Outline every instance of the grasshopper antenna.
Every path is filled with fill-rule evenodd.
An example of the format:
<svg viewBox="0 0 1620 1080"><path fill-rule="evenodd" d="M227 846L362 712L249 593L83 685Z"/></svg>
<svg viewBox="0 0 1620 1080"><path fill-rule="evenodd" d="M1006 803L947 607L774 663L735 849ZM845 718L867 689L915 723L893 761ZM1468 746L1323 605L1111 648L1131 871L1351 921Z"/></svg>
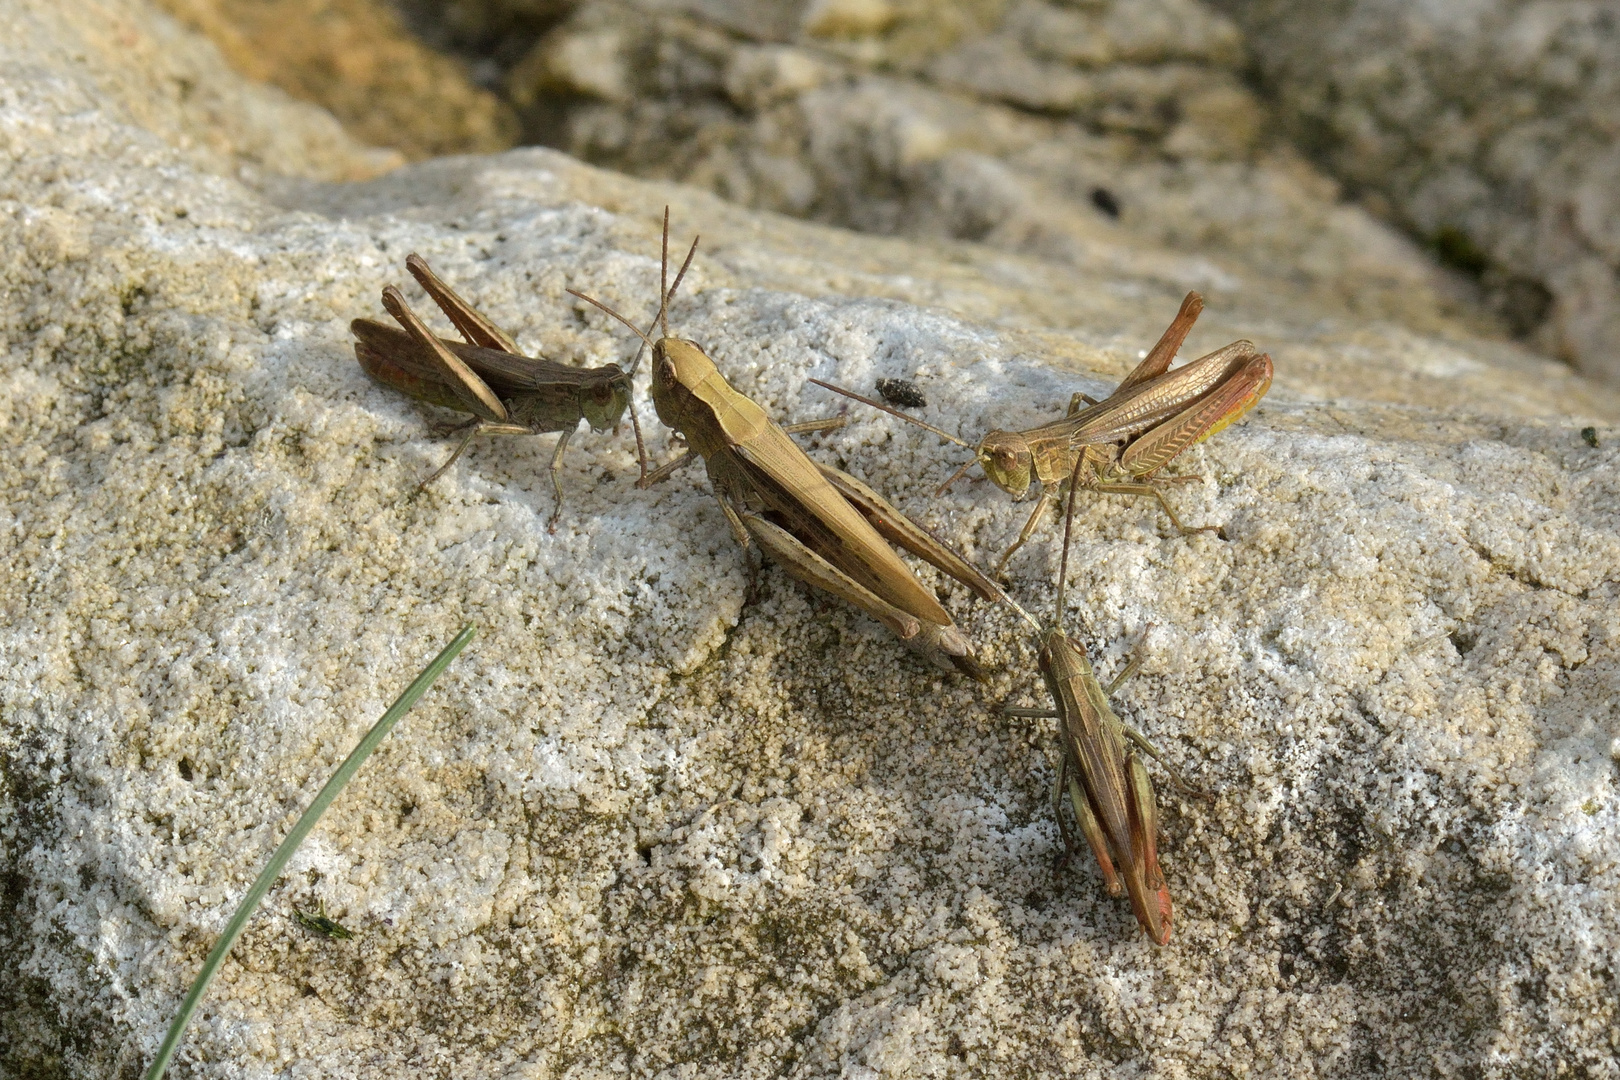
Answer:
<svg viewBox="0 0 1620 1080"><path fill-rule="evenodd" d="M595 306L626 326L642 340L644 347L649 347L653 344L649 336L628 319L604 303L592 297L573 289L566 289L568 293ZM639 348L636 363L638 363L641 353Z"/></svg>
<svg viewBox="0 0 1620 1080"><path fill-rule="evenodd" d="M649 327L648 332L644 332L628 319L601 301L574 289L566 289L568 293L597 307L626 326L639 337L646 347L653 347L653 342L648 333L655 327L662 326L663 336L668 337L667 316L668 305L694 259L700 237L695 237L687 256L676 277L674 284L666 289L663 286L667 276L668 212L666 206L664 224L663 263L661 267L661 292L660 306ZM639 350L631 369L632 375L639 363L641 351Z"/></svg>
<svg viewBox="0 0 1620 1080"><path fill-rule="evenodd" d="M642 357L645 354L647 346L643 338L643 344L638 347L638 351L633 359L631 367L627 370L626 374L633 378L637 371Z"/></svg>
<svg viewBox="0 0 1620 1080"><path fill-rule="evenodd" d="M1078 480L1082 466L1086 459L1084 453L1076 456L1075 464L1070 476L1067 508L1065 517L1064 536L1059 578L1056 594L1056 606L1054 616L1054 627L1062 628L1065 598L1067 580L1067 566L1070 552L1076 491L1079 486Z"/></svg>
<svg viewBox="0 0 1620 1080"><path fill-rule="evenodd" d="M1043 631L1037 619L1002 590L997 598L1003 603L1009 607L1024 620L1028 623L1038 636Z"/></svg>
<svg viewBox="0 0 1620 1080"><path fill-rule="evenodd" d="M808 381L824 388L900 418L925 429L955 444L966 448L973 449L971 444L935 426L911 416L876 400L819 379L811 378Z"/></svg>
<svg viewBox="0 0 1620 1080"><path fill-rule="evenodd" d="M701 237L696 235L686 257L676 276L674 283L670 286L664 302L661 306L661 316L663 320L665 336L668 336L667 325L667 308L693 261Z"/></svg>
<svg viewBox="0 0 1620 1080"><path fill-rule="evenodd" d="M642 433L636 411L632 393L629 405L631 414L633 431L637 447L638 460L642 480L648 475L648 460Z"/></svg>
<svg viewBox="0 0 1620 1080"><path fill-rule="evenodd" d="M654 320L660 327L663 337L669 337L667 313L672 300L692 262L699 244L700 236L696 236L672 286L668 282L669 209L667 205L664 209L661 256L660 306Z"/></svg>
<svg viewBox="0 0 1620 1080"><path fill-rule="evenodd" d="M850 398L923 428L954 444L970 449L975 449L973 445L935 426L911 416L876 400L819 379L812 378L808 381L839 394ZM935 491L935 497L941 496L977 462L976 456L963 465Z"/></svg>
<svg viewBox="0 0 1620 1080"><path fill-rule="evenodd" d="M951 486L968 472L977 461L976 457L964 464L935 491L936 498L946 493Z"/></svg>
<svg viewBox="0 0 1620 1080"><path fill-rule="evenodd" d="M642 478L648 473L646 452L642 433L634 404L634 396L632 391L629 404L633 429L637 445L638 457ZM645 336L642 343L639 347L630 367L626 374L632 383L642 357L645 353L647 348Z"/></svg>

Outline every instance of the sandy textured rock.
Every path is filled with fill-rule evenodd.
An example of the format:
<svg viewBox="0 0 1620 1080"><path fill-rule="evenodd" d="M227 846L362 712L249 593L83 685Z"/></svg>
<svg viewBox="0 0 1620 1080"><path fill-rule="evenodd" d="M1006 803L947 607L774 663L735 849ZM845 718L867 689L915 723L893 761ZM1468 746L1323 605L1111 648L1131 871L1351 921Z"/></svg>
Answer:
<svg viewBox="0 0 1620 1080"><path fill-rule="evenodd" d="M591 365L629 355L625 333L562 291L580 285L643 317L653 293L657 209L709 237L675 321L773 414L802 418L829 407L804 378L912 377L928 391L930 418L968 433L1050 417L1073 389L1102 390L1148 345L1180 299L1169 255L1118 241L1092 263L1053 262L970 244L870 238L728 206L702 191L616 177L543 150L424 163L357 186L222 175L238 162L159 139L35 16L2 38L0 365L0 876L0 1067L16 1075L125 1076L145 1061L235 900L303 804L411 674L468 618L481 636L345 792L239 945L182 1052L186 1075L801 1076L1554 1074L1612 1075L1618 1021L1611 968L1619 922L1620 400L1527 353L1453 332L1444 337L1275 296L1263 278L1232 288L1193 348L1249 334L1278 358L1278 387L1252 418L1191 455L1174 497L1189 520L1224 524L1229 540L1172 538L1152 506L1103 498L1083 507L1070 618L1107 674L1142 646L1149 659L1120 706L1214 802L1164 796L1164 859L1178 907L1174 942L1154 949L1087 868L1056 873L1048 730L995 715L1001 701L1037 701L1028 642L1006 616L945 592L997 674L984 689L936 677L870 622L766 569L755 587L699 472L637 492L628 437L582 436L568 458L562 528L550 535L549 438L481 443L426 495L414 485L450 449L429 412L364 379L345 334L416 249L532 350ZM981 559L1015 535L1024 510L981 482L929 499L953 456L885 419L862 418L812 451L849 467ZM1016 593L1044 611L1056 553L1044 544L1013 564ZM321 902L359 935L337 944L300 929L290 911Z"/></svg>
<svg viewBox="0 0 1620 1080"><path fill-rule="evenodd" d="M1224 3L1249 31L1250 44L1295 133L1351 188L1381 202L1391 215L1481 275L1498 308L1543 348L1562 353L1594 377L1620 383L1620 228L1620 18L1612 4L1570 0L1499 0L1462 4L1412 4L1383 0L1330 4L1278 0Z"/></svg>

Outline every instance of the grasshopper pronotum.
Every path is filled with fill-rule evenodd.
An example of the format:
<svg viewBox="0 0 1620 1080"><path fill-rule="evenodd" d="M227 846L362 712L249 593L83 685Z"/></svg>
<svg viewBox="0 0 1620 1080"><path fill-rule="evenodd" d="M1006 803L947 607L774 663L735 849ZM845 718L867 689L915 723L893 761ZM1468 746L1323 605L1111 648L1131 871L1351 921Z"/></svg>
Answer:
<svg viewBox="0 0 1620 1080"><path fill-rule="evenodd" d="M1199 294L1188 293L1176 317L1146 358L1101 402L1075 394L1064 419L1023 431L992 430L975 446L951 434L872 399L819 380L810 381L921 426L954 443L972 449L976 455L940 486L941 494L977 462L991 480L1016 498L1025 496L1033 479L1041 484L1040 497L1017 539L1000 557L995 568L999 576L1012 554L1027 542L1071 475L1084 487L1097 492L1155 497L1176 528L1184 535L1217 527L1184 527L1153 477L1186 448L1211 436L1242 417L1268 390L1273 374L1272 360L1243 339L1171 371L1166 370L1203 307Z"/></svg>
<svg viewBox="0 0 1620 1080"><path fill-rule="evenodd" d="M351 322L358 362L371 377L420 400L474 415L458 448L441 467L422 481L423 488L452 466L476 434L533 434L561 432L549 467L557 503L547 526L554 531L563 505L560 477L564 449L582 419L595 431L615 430L629 406L643 475L647 472L641 434L631 401L634 364L628 373L615 364L589 369L571 367L546 359L521 356L514 341L439 279L424 259L413 253L406 258L407 268L463 336L465 343L438 338L425 327L392 284L383 290L383 304L404 330L363 318Z"/></svg>
<svg viewBox="0 0 1620 1080"><path fill-rule="evenodd" d="M718 501L737 540L746 549L751 542L800 581L829 592L873 616L912 649L939 667L983 679L970 643L935 597L915 577L889 545L895 542L963 583L985 599L1002 599L1002 591L977 569L854 477L812 461L787 434L837 426L840 421L778 426L756 403L730 386L700 345L668 334L667 309L696 252L696 238L672 285L668 283L668 215L665 211L660 304L647 333L596 299L573 292L630 328L652 352L652 397L660 419L687 439L689 450L680 458L642 477L643 485L662 479L696 455L703 458Z"/></svg>

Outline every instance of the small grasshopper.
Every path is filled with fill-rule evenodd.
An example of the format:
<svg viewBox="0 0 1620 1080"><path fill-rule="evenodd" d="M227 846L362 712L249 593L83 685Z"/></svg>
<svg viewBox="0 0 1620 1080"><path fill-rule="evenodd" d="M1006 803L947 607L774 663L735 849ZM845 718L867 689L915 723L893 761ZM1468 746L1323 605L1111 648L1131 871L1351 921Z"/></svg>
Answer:
<svg viewBox="0 0 1620 1080"><path fill-rule="evenodd" d="M305 928L330 939L339 940L348 940L354 938L354 933L326 915L323 901L315 914L295 908L293 912L295 919Z"/></svg>
<svg viewBox="0 0 1620 1080"><path fill-rule="evenodd" d="M425 260L413 253L407 257L405 266L461 333L465 344L433 336L393 285L383 288L383 305L404 330L363 318L352 321L357 361L370 376L421 401L473 414L462 441L450 458L419 485L424 488L456 462L476 434L533 434L561 432L549 465L556 503L547 527L554 532L563 506L560 474L565 446L583 418L594 431L615 430L629 406L643 475L648 471L640 430L631 400L635 363L627 373L616 364L590 369L575 368L546 359L521 356L514 341L458 295L432 271Z"/></svg>
<svg viewBox="0 0 1620 1080"><path fill-rule="evenodd" d="M889 545L896 543L961 581L985 599L1001 599L1002 591L973 566L854 477L812 461L787 434L841 426L841 419L780 427L758 405L731 386L699 344L669 335L667 310L696 253L696 238L673 283L668 285L668 214L665 210L660 304L647 333L597 299L569 290L629 327L652 352L652 395L659 418L687 440L690 449L678 459L644 476L642 486L668 476L695 456L703 457L717 498L737 541L747 550L751 542L798 580L831 593L873 616L905 644L937 666L984 680L970 643L932 593L921 584ZM662 333L656 341L649 335L655 327Z"/></svg>
<svg viewBox="0 0 1620 1080"><path fill-rule="evenodd" d="M1024 431L992 430L975 447L951 434L872 399L819 380L809 381L921 426L947 440L973 450L976 456L943 483L936 494L942 494L977 462L993 482L1019 500L1025 496L1033 479L1041 483L1040 497L1015 543L1002 553L995 568L999 577L1012 555L1031 538L1048 508L1059 501L1063 484L1071 475L1090 491L1155 497L1181 535L1219 528L1183 526L1159 485L1182 477L1154 479L1156 473L1188 447L1207 438L1244 416L1267 392L1273 375L1272 360L1243 339L1171 371L1167 370L1204 304L1196 292L1187 294L1176 317L1146 358L1102 402L1075 393L1065 419ZM1077 460L1085 463L1085 469L1075 470Z"/></svg>
<svg viewBox="0 0 1620 1080"><path fill-rule="evenodd" d="M1079 829L1101 869L1109 896L1127 893L1140 927L1159 945L1169 942L1173 904L1157 858L1157 810L1154 791L1143 760L1126 741L1162 761L1162 756L1144 736L1118 718L1109 705L1109 696L1139 668L1140 660L1133 660L1105 689L1096 678L1083 646L1065 635L1062 622L1076 488L1080 487L1078 474L1070 485L1055 612L1051 628L1044 629L1015 603L1007 602L1037 630L1038 665L1056 709L1003 709L1005 716L1057 718L1062 746L1061 764L1052 796L1068 859L1079 847L1062 813L1061 800L1066 793Z"/></svg>

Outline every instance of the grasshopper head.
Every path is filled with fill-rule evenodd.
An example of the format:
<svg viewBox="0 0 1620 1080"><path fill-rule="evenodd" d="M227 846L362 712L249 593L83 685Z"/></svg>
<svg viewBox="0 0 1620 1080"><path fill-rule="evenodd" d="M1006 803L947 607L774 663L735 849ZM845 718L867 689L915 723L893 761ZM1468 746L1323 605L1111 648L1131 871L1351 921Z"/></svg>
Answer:
<svg viewBox="0 0 1620 1080"><path fill-rule="evenodd" d="M630 376L622 372L602 379L588 382L581 386L579 400L581 411L592 429L599 432L616 428L630 403L632 391Z"/></svg>
<svg viewBox="0 0 1620 1080"><path fill-rule="evenodd" d="M1022 433L1007 431L992 431L985 436L977 448L976 455L987 476L998 486L1016 498L1021 498L1030 488L1032 477L1032 453Z"/></svg>
<svg viewBox="0 0 1620 1080"><path fill-rule="evenodd" d="M653 344L652 386L651 390L656 411L663 422L678 431L689 434L687 419L688 407L694 394L710 377L718 374L716 366L698 343L673 337L663 337Z"/></svg>

